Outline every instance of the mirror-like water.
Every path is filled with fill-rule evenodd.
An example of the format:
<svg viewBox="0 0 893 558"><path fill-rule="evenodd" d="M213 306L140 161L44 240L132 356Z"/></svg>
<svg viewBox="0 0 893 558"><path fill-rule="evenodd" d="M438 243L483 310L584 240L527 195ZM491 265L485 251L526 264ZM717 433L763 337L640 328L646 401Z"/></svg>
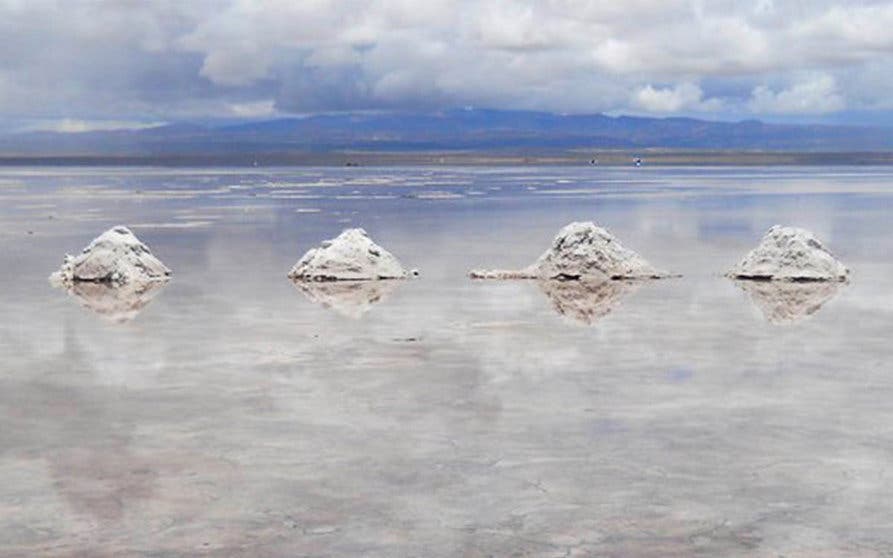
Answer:
<svg viewBox="0 0 893 558"><path fill-rule="evenodd" d="M524 169L0 169L0 433L0 555L55 556L691 556L881 556L893 553L893 367L893 219L893 171L886 169L609 169L589 167ZM594 220L657 266L685 276L647 284L602 286L468 280L464 273L475 267L518 268L536 259L560 227L571 220ZM175 273L163 289L126 296L97 289L55 290L46 283L66 252L76 252L106 228L126 223ZM720 276L776 222L811 228L852 271L850 284L832 287L737 284ZM304 250L357 225L423 276L398 285L295 288L285 275Z"/></svg>

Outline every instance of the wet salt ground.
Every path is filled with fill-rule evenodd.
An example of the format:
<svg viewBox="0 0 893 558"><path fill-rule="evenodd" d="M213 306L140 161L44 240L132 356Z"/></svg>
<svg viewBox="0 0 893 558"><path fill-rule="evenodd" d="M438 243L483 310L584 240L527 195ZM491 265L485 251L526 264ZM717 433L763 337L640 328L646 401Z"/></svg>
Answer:
<svg viewBox="0 0 893 558"><path fill-rule="evenodd" d="M892 222L893 172L886 169L370 169L192 170L51 168L0 170L0 414L0 556L691 556L885 556L893 554L893 426L890 331L893 324ZM685 277L584 296L609 303L587 307L572 290L530 282L471 282L463 276L473 266L521 267L536 258L563 223L593 218L651 261ZM149 300L132 320L118 324L45 282L65 253L78 250L108 226L127 223L175 273L173 281ZM719 276L777 222L812 228L852 270L852 282L835 293L802 297L810 311L770 323L756 295ZM301 253L347 226L361 226L423 277L375 293L300 292L284 276Z"/></svg>

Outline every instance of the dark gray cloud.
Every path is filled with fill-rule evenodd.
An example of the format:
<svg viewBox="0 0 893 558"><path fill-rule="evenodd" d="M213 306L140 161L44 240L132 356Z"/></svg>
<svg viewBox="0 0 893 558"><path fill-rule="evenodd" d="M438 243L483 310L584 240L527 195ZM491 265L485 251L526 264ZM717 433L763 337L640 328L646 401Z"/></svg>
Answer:
<svg viewBox="0 0 893 558"><path fill-rule="evenodd" d="M252 1L5 0L0 4L0 117L7 122L28 122L151 121L217 117L256 117L279 113L379 109L421 109L467 105L577 112L623 112L748 117L830 117L851 112L890 114L893 107L893 2L678 0L555 0L504 2L498 0Z"/></svg>

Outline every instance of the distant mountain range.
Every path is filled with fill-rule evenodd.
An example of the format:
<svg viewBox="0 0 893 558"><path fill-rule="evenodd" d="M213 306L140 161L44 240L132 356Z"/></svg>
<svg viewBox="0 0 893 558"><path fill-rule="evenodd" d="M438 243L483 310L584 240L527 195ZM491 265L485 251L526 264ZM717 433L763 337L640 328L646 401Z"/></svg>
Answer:
<svg viewBox="0 0 893 558"><path fill-rule="evenodd" d="M596 115L564 115L544 112L459 109L427 114L409 113L376 113L330 114L221 125L203 125L180 123L139 130L77 132L28 132L0 135L0 157L66 156L151 157L171 155L213 155L306 152L323 153L343 150L393 152L404 151L467 150L498 151L502 150L639 149L657 148L678 149L830 152L893 151L893 129L877 127L767 124L759 121L719 122L685 118L657 118Z"/></svg>

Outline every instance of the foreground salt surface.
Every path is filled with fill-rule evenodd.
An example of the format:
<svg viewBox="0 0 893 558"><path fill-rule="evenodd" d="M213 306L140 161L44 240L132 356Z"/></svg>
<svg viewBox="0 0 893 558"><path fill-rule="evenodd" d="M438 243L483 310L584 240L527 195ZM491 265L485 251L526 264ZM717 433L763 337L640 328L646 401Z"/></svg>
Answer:
<svg viewBox="0 0 893 558"><path fill-rule="evenodd" d="M636 279L654 279L668 277L668 273L656 269L637 253L624 247L611 233L591 222L573 222L562 228L553 240L551 247L533 264L521 270L473 270L469 273L470 277L477 279L590 279L601 280Z"/></svg>
<svg viewBox="0 0 893 558"><path fill-rule="evenodd" d="M776 225L770 228L758 246L746 255L727 275L739 279L747 279L781 281L845 281L850 271L835 258L811 232L800 228Z"/></svg>
<svg viewBox="0 0 893 558"><path fill-rule="evenodd" d="M3 197L0 209L5 228L21 236L21 216L42 216L28 252L0 241L0 259L5 265L0 315L14 317L0 324L0 446L0 556L331 557L444 557L527 556L841 558L889 556L893 507L893 431L890 325L893 264L877 254L892 253L892 177L839 180L809 169L808 181L833 189L834 195L784 197L779 179L729 177L728 171L697 178L706 192L684 194L692 204L665 199L676 178L648 170L669 185L656 193L611 203L603 198L543 202L542 195L512 193L513 203L437 201L425 215L407 215L408 202L331 201L313 218L291 213L291 201L265 212L262 198L242 197L237 214L208 229L151 237L151 248L180 274L132 325L114 328L28 277L41 278L75 238L92 239L97 221L144 222L182 207L181 203L96 201L96 222L48 221L41 210L18 210ZM530 223L526 239L545 239L582 212L596 216L642 254L685 274L687 280L643 282L595 327L577 327L572 305L559 317L536 281L463 282L470 245L489 235L495 242L476 248L474 262L533 261L507 223ZM769 327L734 282L717 279L717 262L733 263L765 229L793 214L815 229L839 231L834 243L860 276L830 304L789 328ZM303 299L284 278L297 239L329 239L350 211L391 238L398 257L426 269L426 281L384 281L398 290L358 322ZM504 184L555 182L555 169L505 172ZM496 182L469 169L480 191ZM887 193L850 195L881 183ZM189 202L223 212L211 198ZM156 181L130 169L127 180ZM560 289L582 286L583 281L555 282ZM74 183L101 184L90 174ZM200 176L176 179L192 186Z"/></svg>
<svg viewBox="0 0 893 558"><path fill-rule="evenodd" d="M395 279L404 279L410 275L395 256L374 242L362 228L346 229L338 237L323 242L320 247L309 250L293 267L288 275L292 280L313 281L349 281Z"/></svg>
<svg viewBox="0 0 893 558"><path fill-rule="evenodd" d="M171 271L159 260L151 252L126 226L116 226L106 231L96 238L77 256L67 255L60 270L51 276L51 281L56 284L69 284L75 282L98 282L114 284L125 284L129 282L142 282L164 280L171 276Z"/></svg>

